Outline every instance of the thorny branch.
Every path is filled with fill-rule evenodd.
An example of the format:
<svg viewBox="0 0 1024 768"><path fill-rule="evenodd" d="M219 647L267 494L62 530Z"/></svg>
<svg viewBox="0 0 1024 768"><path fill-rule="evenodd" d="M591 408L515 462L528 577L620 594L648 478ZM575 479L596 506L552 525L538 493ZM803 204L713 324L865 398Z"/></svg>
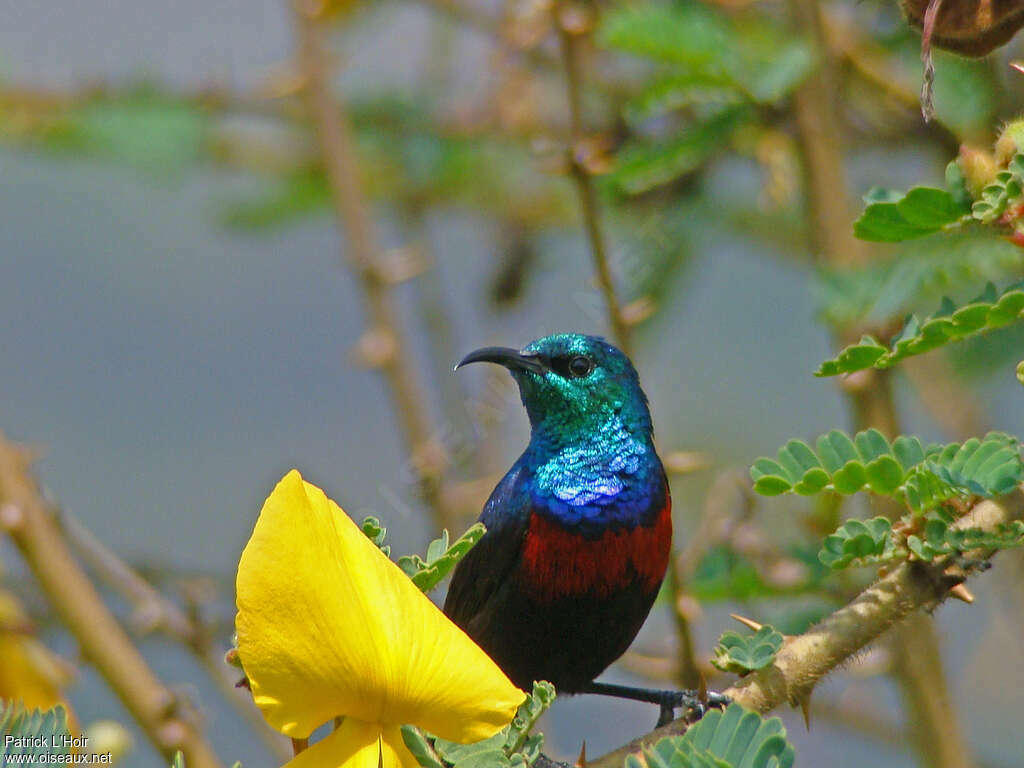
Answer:
<svg viewBox="0 0 1024 768"><path fill-rule="evenodd" d="M812 220L812 246L821 260L832 266L852 266L864 263L871 256L863 243L853 238L845 169L842 162L843 139L835 96L837 69L833 51L829 48L822 5L814 0L790 0L792 16L799 29L813 41L818 51L818 66L793 95L797 128L804 157L805 195ZM894 678L899 682L915 732L918 752L931 768L964 768L972 763L958 720L954 715L934 625L929 616L915 615L900 626L893 636ZM844 387L856 430L873 427L892 437L899 433L899 419L892 393L890 372L869 371L846 379ZM840 343L845 343L847 336L859 337L859 329L847 328L840 333Z"/></svg>
<svg viewBox="0 0 1024 768"><path fill-rule="evenodd" d="M787 638L771 666L746 677L723 693L745 707L764 713L786 703L795 704L805 701L820 680L901 622L922 610L931 611L947 597L950 589L963 582L972 573L958 564L930 564L918 561L909 561L901 564L863 591L853 600L804 634ZM993 530L1001 524L1024 517L1024 486L999 499L981 501L956 522L955 527ZM682 718L657 729L610 753L587 763L588 768L619 768L628 754L636 754L661 738L685 732L687 724ZM966 552L962 562L984 562L993 555L992 551Z"/></svg>
<svg viewBox="0 0 1024 768"><path fill-rule="evenodd" d="M580 59L580 41L590 22L576 17L586 11L565 2L555 2L552 9L555 29L558 36L564 63L569 111L569 170L577 190L584 226L595 268L597 283L604 298L613 336L617 344L627 355L631 354L630 330L617 297L600 216L600 208L592 173L586 162L585 131L583 121L583 74Z"/></svg>
<svg viewBox="0 0 1024 768"><path fill-rule="evenodd" d="M218 650L208 629L197 617L191 617L108 548L77 518L65 510L59 510L57 522L63 529L71 545L95 576L130 603L133 608L132 623L139 634L156 631L166 635L191 652L223 695L249 724L276 757L286 760L291 756L291 750L283 737L271 728L253 704L251 695L236 685L238 676L224 661L223 652Z"/></svg>
<svg viewBox="0 0 1024 768"><path fill-rule="evenodd" d="M293 4L297 35L299 65L329 184L335 214L347 238L346 256L361 289L370 326L358 344L363 362L380 369L386 381L423 495L439 526L454 529L456 523L444 498L442 483L447 461L443 447L436 438L424 405L421 386L394 306L390 281L379 263L379 251L370 208L364 193L352 131L342 105L331 90L329 57L325 42L326 28L322 4L313 0L296 0Z"/></svg>
<svg viewBox="0 0 1024 768"><path fill-rule="evenodd" d="M180 749L190 768L220 768L220 762L195 722L196 718L153 672L131 640L104 603L86 573L74 558L52 513L43 500L29 470L29 453L10 442L0 433L0 528L10 536L56 612L78 643L83 657L97 669L152 743L169 763Z"/></svg>

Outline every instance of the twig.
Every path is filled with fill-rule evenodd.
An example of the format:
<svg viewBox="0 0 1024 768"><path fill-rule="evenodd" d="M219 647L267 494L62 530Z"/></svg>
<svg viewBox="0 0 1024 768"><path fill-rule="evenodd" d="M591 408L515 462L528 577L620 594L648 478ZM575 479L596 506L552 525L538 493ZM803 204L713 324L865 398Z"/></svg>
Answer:
<svg viewBox="0 0 1024 768"><path fill-rule="evenodd" d="M173 639L191 652L223 695L249 724L275 756L285 761L293 754L285 738L271 728L253 704L251 694L236 686L237 677L224 661L223 654L216 649L207 627L200 625L101 542L77 517L65 510L57 510L58 521L76 552L99 579L133 606L132 622L140 635L156 631Z"/></svg>
<svg viewBox="0 0 1024 768"><path fill-rule="evenodd" d="M903 369L930 415L952 439L960 441L989 432L984 410L977 398L958 381L947 357L939 352L934 354L910 358L903 363Z"/></svg>
<svg viewBox="0 0 1024 768"><path fill-rule="evenodd" d="M796 703L807 698L818 683L829 673L909 616L921 610L932 610L947 596L950 588L971 574L954 565L946 567L915 561L903 563L862 592L858 597L803 635L787 637L772 666L744 678L723 693L745 707L764 713L786 703ZM997 500L985 500L979 503L955 524L956 528L977 528L991 530L1008 521L1021 519L1024 514L1024 488L1018 488L1012 493ZM634 754L663 737L684 732L688 724L681 719L661 727L621 748L588 763L588 768L608 768L621 765L627 755ZM989 551L966 553L966 560L985 560L993 554Z"/></svg>
<svg viewBox="0 0 1024 768"><path fill-rule="evenodd" d="M698 659L686 602L685 587L708 550L729 538L738 523L750 515L749 482L736 471L728 470L717 475L707 493L698 524L689 532L686 545L681 551L672 553L669 571L669 584L674 618L679 642L677 675L680 686L692 689L698 686L702 673ZM743 495L738 501L737 495Z"/></svg>
<svg viewBox="0 0 1024 768"><path fill-rule="evenodd" d="M181 750L190 768L220 768L219 760L194 723L191 714L182 711L183 705L151 670L136 647L111 613L66 544L59 527L42 499L30 474L28 452L8 442L0 433L0 525L11 537L54 609L80 646L82 656L98 670L152 743L170 763L176 751Z"/></svg>
<svg viewBox="0 0 1024 768"><path fill-rule="evenodd" d="M792 15L800 29L814 41L819 56L817 68L795 92L794 101L800 144L803 150L808 207L812 218L815 245L821 257L832 266L850 266L866 262L868 255L863 243L853 238L845 173L842 162L844 144L838 122L835 93L836 69L824 27L822 6L815 0L791 0ZM931 768L964 768L973 764L952 707L934 625L929 616L914 616L894 633L894 674L901 687L908 710L908 722L914 725L918 752ZM893 438L899 431L899 421L891 391L891 373L871 370L847 379L845 388L857 430L874 427ZM895 517L900 512L881 502L878 507ZM859 329L847 328L841 336L859 337Z"/></svg>
<svg viewBox="0 0 1024 768"><path fill-rule="evenodd" d="M583 78L579 58L579 44L588 22L580 22L580 30L566 16L569 12L567 3L558 1L552 7L555 28L558 35L564 64L569 110L569 170L577 189L584 226L595 268L597 282L604 298L613 336L617 344L627 355L631 354L630 329L624 318L616 293L600 219L600 211L596 189L591 172L586 163L584 143L586 139L583 122Z"/></svg>
<svg viewBox="0 0 1024 768"><path fill-rule="evenodd" d="M378 249L371 212L363 189L353 135L344 108L331 90L329 80L330 66L324 39L327 27L322 16L323 4L313 0L294 0L293 7L297 31L299 64L328 179L335 214L346 235L348 263L359 281L370 326L358 345L365 363L380 369L386 381L402 433L409 448L412 467L418 479L422 495L440 527L453 527L448 508L443 502L442 483L446 462L443 448L435 437L423 400L423 394L393 302L390 283L378 264Z"/></svg>

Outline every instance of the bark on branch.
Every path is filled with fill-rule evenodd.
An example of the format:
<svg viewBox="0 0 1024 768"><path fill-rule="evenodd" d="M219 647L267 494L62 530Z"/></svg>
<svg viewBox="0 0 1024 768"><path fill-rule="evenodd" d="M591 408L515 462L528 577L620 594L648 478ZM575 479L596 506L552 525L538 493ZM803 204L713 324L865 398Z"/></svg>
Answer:
<svg viewBox="0 0 1024 768"><path fill-rule="evenodd" d="M932 610L947 596L950 588L964 581L971 573L958 564L943 566L913 561L902 563L859 594L855 599L804 634L787 638L772 666L744 678L723 693L745 707L764 713L786 703L796 704L808 697L816 684L829 673L886 633L890 628L921 609ZM1024 517L1024 486L999 499L982 501L956 522L955 527L993 530L1001 524ZM616 750L587 763L588 768L620 768L627 755L640 753L642 749L665 737L685 732L687 725L683 720L676 720L643 736ZM988 550L966 553L963 562L986 561L993 553Z"/></svg>
<svg viewBox="0 0 1024 768"><path fill-rule="evenodd" d="M11 443L0 432L0 528L9 534L62 622L75 638L85 659L97 669L152 743L170 764L176 751L182 750L189 768L220 768L221 764L183 704L152 671L134 644L104 603L86 573L75 559L51 511L43 500L29 469L30 455L28 451Z"/></svg>

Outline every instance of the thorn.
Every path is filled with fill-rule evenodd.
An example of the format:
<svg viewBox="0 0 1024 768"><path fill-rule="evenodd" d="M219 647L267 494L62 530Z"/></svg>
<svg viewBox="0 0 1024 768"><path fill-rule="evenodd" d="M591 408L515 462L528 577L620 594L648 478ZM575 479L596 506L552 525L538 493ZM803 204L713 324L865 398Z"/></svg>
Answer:
<svg viewBox="0 0 1024 768"><path fill-rule="evenodd" d="M701 471L710 467L712 463L708 455L697 451L678 450L669 452L664 458L665 470L671 474L686 474Z"/></svg>
<svg viewBox="0 0 1024 768"><path fill-rule="evenodd" d="M10 533L18 530L25 524L25 515L21 508L12 503L5 503L0 508L0 529Z"/></svg>
<svg viewBox="0 0 1024 768"><path fill-rule="evenodd" d="M798 701L803 715L805 726L808 731L810 730L810 710L811 692L809 692Z"/></svg>
<svg viewBox="0 0 1024 768"><path fill-rule="evenodd" d="M581 748L579 755L575 764L579 768L585 768L587 763L586 756L586 744L585 739L582 743Z"/></svg>
<svg viewBox="0 0 1024 768"><path fill-rule="evenodd" d="M308 738L291 738L293 754L297 756L300 753L308 748Z"/></svg>
<svg viewBox="0 0 1024 768"><path fill-rule="evenodd" d="M708 703L708 691L706 678L702 672L699 675L697 694L699 702L706 707Z"/></svg>
<svg viewBox="0 0 1024 768"><path fill-rule="evenodd" d="M1018 72L1024 73L1024 62L1017 60L1009 62L1009 66Z"/></svg>
<svg viewBox="0 0 1024 768"><path fill-rule="evenodd" d="M755 632L761 629L763 625L751 619L735 614L730 614L731 618L737 621Z"/></svg>
<svg viewBox="0 0 1024 768"><path fill-rule="evenodd" d="M949 589L949 596L971 605L975 600L974 596L963 584L959 584Z"/></svg>
<svg viewBox="0 0 1024 768"><path fill-rule="evenodd" d="M390 328L379 326L365 331L354 346L355 359L360 366L368 368L379 368L389 363L394 359L397 348L397 341Z"/></svg>

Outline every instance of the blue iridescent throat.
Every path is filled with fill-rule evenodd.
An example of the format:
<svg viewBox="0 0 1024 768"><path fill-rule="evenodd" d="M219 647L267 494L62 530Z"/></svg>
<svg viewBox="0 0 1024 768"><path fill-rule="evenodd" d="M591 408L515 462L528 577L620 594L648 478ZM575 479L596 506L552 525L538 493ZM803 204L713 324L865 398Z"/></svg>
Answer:
<svg viewBox="0 0 1024 768"><path fill-rule="evenodd" d="M532 474L531 493L534 511L554 519L568 527L578 528L585 534L599 534L608 529L632 528L639 524L649 524L660 510L659 499L664 500L663 471L647 430L629 430L620 416L611 416L592 429L578 431L574 440L556 448L541 430L535 429L530 445L520 460Z"/></svg>

